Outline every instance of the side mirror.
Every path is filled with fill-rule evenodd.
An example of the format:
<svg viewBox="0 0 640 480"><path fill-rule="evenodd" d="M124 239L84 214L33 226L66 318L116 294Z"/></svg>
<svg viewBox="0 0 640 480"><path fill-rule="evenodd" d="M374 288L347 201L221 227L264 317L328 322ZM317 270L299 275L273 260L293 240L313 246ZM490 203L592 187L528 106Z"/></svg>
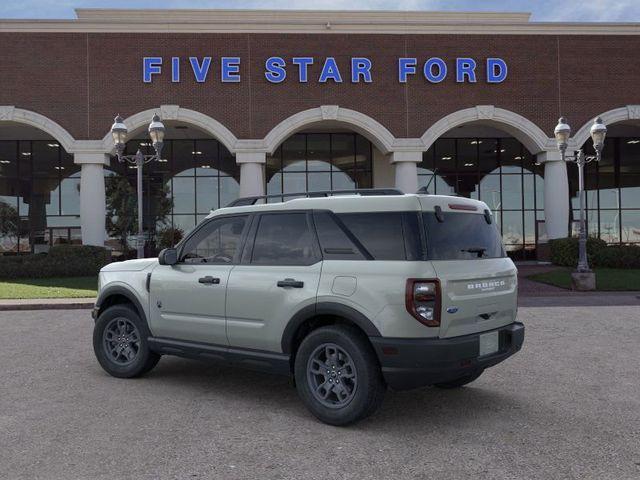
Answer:
<svg viewBox="0 0 640 480"><path fill-rule="evenodd" d="M177 255L177 250L174 248L164 248L159 254L158 259L160 265L173 265L177 264L178 260Z"/></svg>

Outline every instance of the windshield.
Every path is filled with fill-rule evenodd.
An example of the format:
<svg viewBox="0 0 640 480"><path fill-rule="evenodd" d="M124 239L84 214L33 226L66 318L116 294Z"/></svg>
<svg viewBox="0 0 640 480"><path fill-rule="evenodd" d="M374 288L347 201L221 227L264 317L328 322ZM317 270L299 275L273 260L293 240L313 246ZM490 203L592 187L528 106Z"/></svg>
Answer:
<svg viewBox="0 0 640 480"><path fill-rule="evenodd" d="M424 212L423 216L427 242L428 257L432 260L472 260L504 257L505 253L501 241L499 232L494 222L488 224L485 215L473 213L442 212L439 220L434 212Z"/></svg>

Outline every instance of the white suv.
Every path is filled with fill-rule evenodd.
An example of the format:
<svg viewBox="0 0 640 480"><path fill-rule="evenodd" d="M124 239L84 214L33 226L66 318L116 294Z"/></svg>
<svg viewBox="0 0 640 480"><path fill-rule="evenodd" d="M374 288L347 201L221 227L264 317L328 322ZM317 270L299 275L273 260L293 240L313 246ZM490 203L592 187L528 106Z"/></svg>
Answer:
<svg viewBox="0 0 640 480"><path fill-rule="evenodd" d="M517 321L517 270L505 253L493 217L484 202L459 197L407 194L392 190L360 190L351 192L318 192L285 201L264 197L243 198L213 212L174 249L163 250L158 258L113 263L100 270L99 294L93 314L96 320L93 341L96 358L107 372L118 377L135 377L150 371L165 353L293 376L302 401L316 417L329 424L344 425L367 417L380 406L387 386L397 390L432 385L451 389L474 381L485 369L503 361L522 347L525 327Z"/></svg>

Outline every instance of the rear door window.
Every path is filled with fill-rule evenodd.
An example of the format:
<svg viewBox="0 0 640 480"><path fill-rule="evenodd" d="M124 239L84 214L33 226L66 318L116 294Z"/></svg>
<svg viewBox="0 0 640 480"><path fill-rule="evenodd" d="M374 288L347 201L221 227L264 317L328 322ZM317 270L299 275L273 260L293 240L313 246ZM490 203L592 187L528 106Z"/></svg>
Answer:
<svg viewBox="0 0 640 480"><path fill-rule="evenodd" d="M310 265L320 260L317 248L317 242L311 229L306 213L288 213L284 214L264 214L260 216L252 252L251 263L259 265Z"/></svg>
<svg viewBox="0 0 640 480"><path fill-rule="evenodd" d="M427 241L427 249L429 260L472 260L505 257L500 235L495 222L488 223L483 214L454 212L443 212L440 222L434 212L423 212L424 225Z"/></svg>

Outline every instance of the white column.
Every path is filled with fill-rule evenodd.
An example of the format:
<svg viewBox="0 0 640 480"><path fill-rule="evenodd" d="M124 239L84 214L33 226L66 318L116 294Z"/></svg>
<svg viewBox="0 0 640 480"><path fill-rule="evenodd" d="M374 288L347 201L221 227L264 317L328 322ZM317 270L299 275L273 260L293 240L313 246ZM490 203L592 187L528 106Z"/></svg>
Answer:
<svg viewBox="0 0 640 480"><path fill-rule="evenodd" d="M80 210L82 241L83 245L89 245L104 246L105 236L106 199L103 166L109 164L109 157L103 153L75 153L74 162L81 165L80 198Z"/></svg>
<svg viewBox="0 0 640 480"><path fill-rule="evenodd" d="M395 168L395 187L405 193L416 193L418 189L418 185L417 164L422 161L422 151L400 151L400 152L391 152L391 162Z"/></svg>
<svg viewBox="0 0 640 480"><path fill-rule="evenodd" d="M240 197L255 196L265 195L264 166L266 162L266 154L263 152L236 152L236 161L240 166Z"/></svg>
<svg viewBox="0 0 640 480"><path fill-rule="evenodd" d="M549 152L542 152L537 155L538 162L544 164L544 189L545 221L548 239L563 238L568 237L569 208L569 191L567 171L567 164L562 161L560 152L551 151Z"/></svg>

